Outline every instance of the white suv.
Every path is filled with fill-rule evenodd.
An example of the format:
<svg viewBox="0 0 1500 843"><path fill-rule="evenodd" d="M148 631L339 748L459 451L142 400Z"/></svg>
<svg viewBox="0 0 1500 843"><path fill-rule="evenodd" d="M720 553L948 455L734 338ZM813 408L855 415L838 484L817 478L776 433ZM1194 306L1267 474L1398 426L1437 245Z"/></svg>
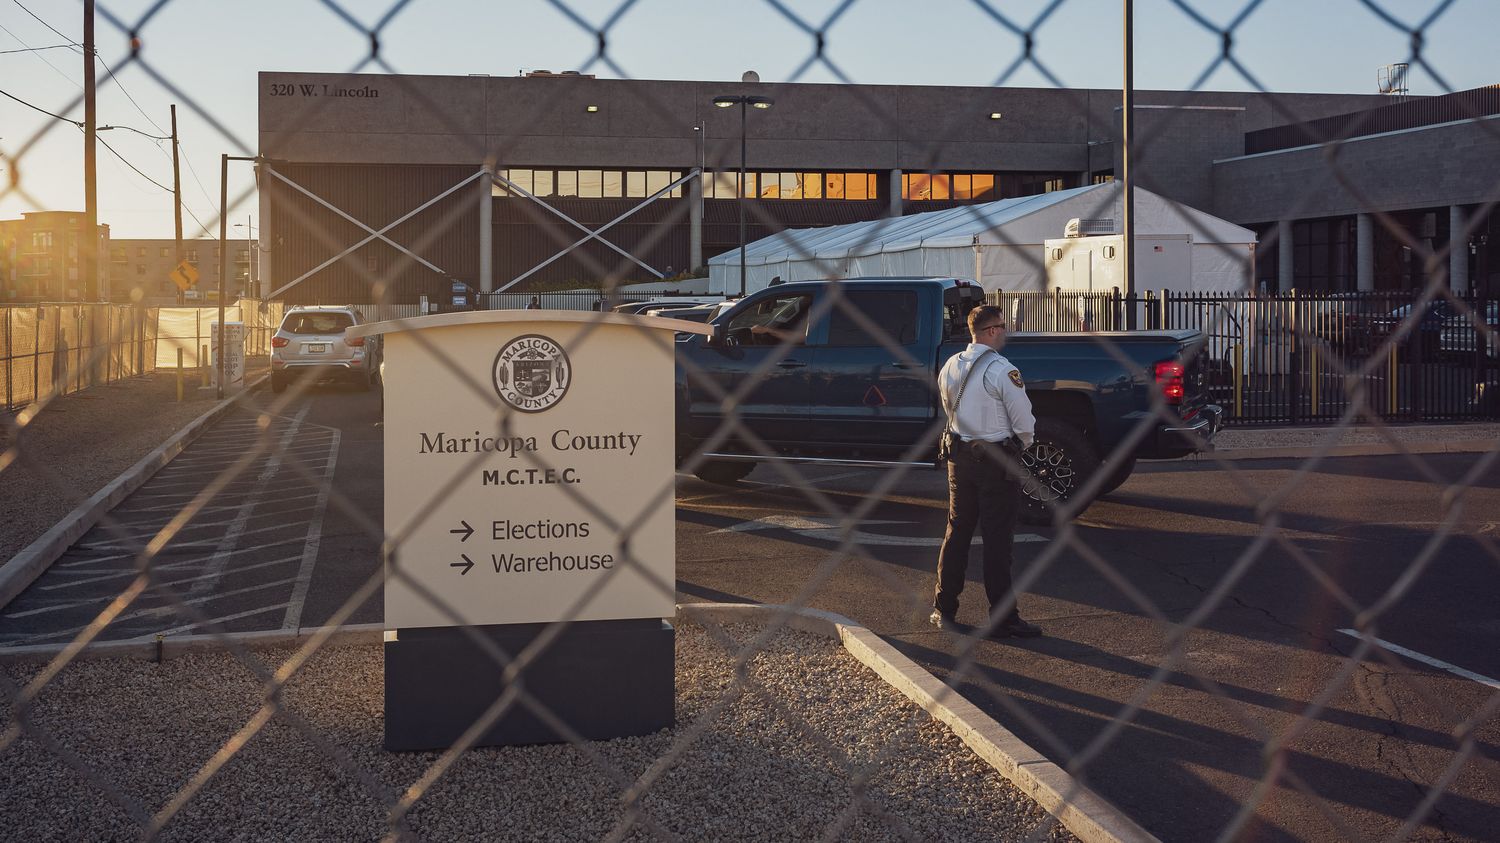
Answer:
<svg viewBox="0 0 1500 843"><path fill-rule="evenodd" d="M333 379L351 383L361 390L369 390L377 378L381 359L379 337L345 339L345 330L363 322L358 310L351 306L299 306L287 311L278 330L271 339L271 387L273 392L282 392L294 378Z"/></svg>

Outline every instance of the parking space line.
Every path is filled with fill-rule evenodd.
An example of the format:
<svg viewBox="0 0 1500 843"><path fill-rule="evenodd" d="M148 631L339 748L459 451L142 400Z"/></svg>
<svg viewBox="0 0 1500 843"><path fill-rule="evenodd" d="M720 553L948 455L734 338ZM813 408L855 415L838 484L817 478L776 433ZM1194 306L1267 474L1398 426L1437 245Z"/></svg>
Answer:
<svg viewBox="0 0 1500 843"><path fill-rule="evenodd" d="M291 584L296 578L288 578L271 582L263 583L239 589L196 597L184 598L179 597L175 602L160 606L148 607L122 615L115 619L111 626L119 626L144 617L165 615L174 612L179 605L197 605L225 598ZM22 645L74 637L85 627L80 626L70 629L38 634L10 641L8 645ZM158 633L152 631L152 636Z"/></svg>
<svg viewBox="0 0 1500 843"><path fill-rule="evenodd" d="M206 571L210 576L195 582L190 591L190 595L195 597L203 595L211 591L228 562L229 554L237 544L267 487L280 469L284 451L294 440L303 420L313 407L311 403L303 405L287 426L277 444L277 449L267 461L258 476L256 486L246 497L244 503L221 539L221 550L209 560Z"/></svg>
<svg viewBox="0 0 1500 843"><path fill-rule="evenodd" d="M300 625L303 607L309 590L311 575L321 547L321 533L328 497L331 492L341 438L340 432L332 431L325 472L305 538L304 549L297 577L282 625L283 630L295 629Z"/></svg>
<svg viewBox="0 0 1500 843"><path fill-rule="evenodd" d="M1428 665L1489 687L1500 691L1500 681L1459 667L1435 658L1411 650L1381 639L1372 637L1370 640L1390 652ZM1354 629L1339 629L1338 632L1357 639L1364 637Z"/></svg>
<svg viewBox="0 0 1500 843"><path fill-rule="evenodd" d="M76 578L66 582L56 583L38 587L38 591L55 591L89 585L94 583L125 578L132 578L139 573L133 565L131 567L107 573L101 573L97 571L85 571L73 572ZM159 572L180 570L204 561L204 557L193 557L185 560L153 566L153 570ZM238 548L235 554L250 553L267 548L298 543L301 539L290 539L286 541L249 548ZM262 565L257 564L234 569L237 571L249 570ZM300 558L300 555L274 561L283 562Z"/></svg>
<svg viewBox="0 0 1500 843"><path fill-rule="evenodd" d="M203 622L187 624L160 631L148 633L129 640L136 641L146 641L153 640L158 636L170 636L211 624L217 624L280 610L287 607L288 603L260 607L224 616L209 619Z"/></svg>
<svg viewBox="0 0 1500 843"><path fill-rule="evenodd" d="M118 596L106 594L63 603L57 603L22 611L4 614L4 618L22 618L75 608L93 603L108 602ZM295 561L301 558L300 554L251 564L237 569L236 571L248 571ZM198 581L209 575L200 575L157 583L161 586L173 587ZM122 576L135 577L137 571L121 572Z"/></svg>

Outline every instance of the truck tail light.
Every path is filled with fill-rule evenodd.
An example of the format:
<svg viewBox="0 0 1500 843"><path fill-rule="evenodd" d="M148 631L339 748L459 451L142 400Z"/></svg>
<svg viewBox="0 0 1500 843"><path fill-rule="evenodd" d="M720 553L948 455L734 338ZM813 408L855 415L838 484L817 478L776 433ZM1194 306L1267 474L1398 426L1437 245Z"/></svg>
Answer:
<svg viewBox="0 0 1500 843"><path fill-rule="evenodd" d="M1163 395L1168 405L1179 405L1183 402L1185 394L1185 387L1184 380L1185 368L1182 363L1171 360L1154 363L1154 372L1155 380Z"/></svg>
<svg viewBox="0 0 1500 843"><path fill-rule="evenodd" d="M273 336L271 340L271 346L274 348L282 348L288 346L289 342L287 338L278 336Z"/></svg>
<svg viewBox="0 0 1500 843"><path fill-rule="evenodd" d="M346 338L346 343L348 346L361 347L365 345L365 337L361 336L360 337Z"/></svg>

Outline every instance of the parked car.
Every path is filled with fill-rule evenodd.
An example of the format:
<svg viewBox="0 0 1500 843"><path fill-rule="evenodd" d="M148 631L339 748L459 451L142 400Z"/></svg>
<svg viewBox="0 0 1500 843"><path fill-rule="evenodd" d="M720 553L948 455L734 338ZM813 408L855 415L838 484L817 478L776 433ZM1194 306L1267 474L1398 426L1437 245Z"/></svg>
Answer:
<svg viewBox="0 0 1500 843"><path fill-rule="evenodd" d="M673 307L654 308L641 312L647 316L653 316L699 322L707 322L716 309L711 305L703 305L701 306Z"/></svg>
<svg viewBox="0 0 1500 843"><path fill-rule="evenodd" d="M1421 313L1403 337L1403 346L1415 340L1424 356L1432 357L1439 349L1439 334L1445 322L1454 315L1453 305L1447 298L1434 298L1425 304ZM1388 313L1355 319L1352 323L1361 334L1361 345L1365 351L1374 351L1389 339L1413 314L1415 302L1395 308Z"/></svg>
<svg viewBox="0 0 1500 843"><path fill-rule="evenodd" d="M969 344L966 314L985 297L981 288L963 279L910 278L841 280L842 297L881 330L873 337L841 307L819 308L829 282L809 281L777 285L748 296L713 321L714 336L691 335L677 344L677 455L680 461L700 452L727 420L722 393L739 393L732 405L740 423L764 444L757 446L734 437L717 445L695 469L699 478L718 483L737 482L763 460L880 466L932 464L933 453L911 455L912 447L943 422L934 383L939 367ZM1037 418L1035 442L1021 457L1034 479L1024 487L1023 519L1049 522L1051 503L1073 499L1097 472L1106 473L1096 494L1105 494L1123 484L1139 459L1173 459L1204 448L1221 425L1222 409L1208 401L1201 333L1191 330L1090 333L1017 333L1001 352L1021 369ZM1172 418L1152 421L1150 430L1127 451L1120 450L1137 425L1164 404ZM718 390L686 374L690 368L711 380Z"/></svg>
<svg viewBox="0 0 1500 843"><path fill-rule="evenodd" d="M273 392L282 392L293 379L301 377L347 382L362 390L369 390L377 380L382 355L379 337L345 339L345 329L364 323L359 311L352 306L298 306L287 311L278 330L271 339L271 387Z"/></svg>
<svg viewBox="0 0 1500 843"><path fill-rule="evenodd" d="M1439 336L1438 346L1443 355L1462 356L1473 356L1480 333L1473 316L1456 315L1444 320ZM1486 356L1492 359L1500 358L1500 301L1491 300L1485 304L1483 313L1480 317L1489 332L1485 345Z"/></svg>

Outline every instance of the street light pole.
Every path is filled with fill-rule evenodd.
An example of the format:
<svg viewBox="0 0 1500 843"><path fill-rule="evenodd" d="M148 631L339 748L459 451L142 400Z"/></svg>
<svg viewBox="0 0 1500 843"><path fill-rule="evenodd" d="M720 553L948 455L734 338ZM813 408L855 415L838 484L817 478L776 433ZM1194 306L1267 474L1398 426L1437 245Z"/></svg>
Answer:
<svg viewBox="0 0 1500 843"><path fill-rule="evenodd" d="M745 211L745 201L748 190L747 179L747 103L745 97L740 97L741 123L741 157L739 174L740 194L737 204L738 208L738 230L740 250L740 285L739 294L742 299L747 294L747 268L746 257L747 241Z"/></svg>
<svg viewBox="0 0 1500 843"><path fill-rule="evenodd" d="M747 176L747 109L751 106L761 109L768 109L775 103L770 97L739 95L714 97L713 103L716 107L725 108L739 104L741 112L741 157L739 173L739 193L737 200L739 211L740 273L740 298L747 294L747 286L745 201L748 193Z"/></svg>

